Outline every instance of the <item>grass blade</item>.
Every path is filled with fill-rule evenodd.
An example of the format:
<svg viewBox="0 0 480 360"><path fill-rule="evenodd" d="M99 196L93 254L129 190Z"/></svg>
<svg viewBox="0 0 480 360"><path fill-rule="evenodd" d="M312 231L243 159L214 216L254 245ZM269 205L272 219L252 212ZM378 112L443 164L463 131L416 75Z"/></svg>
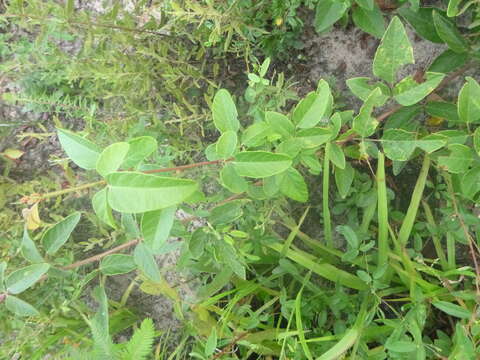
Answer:
<svg viewBox="0 0 480 360"><path fill-rule="evenodd" d="M422 196L426 181L430 165L430 159L428 155L425 155L420 173L416 183L408 210L399 232L398 240L401 246L405 246L410 236L414 223Z"/></svg>
<svg viewBox="0 0 480 360"><path fill-rule="evenodd" d="M379 152L378 155L378 161L376 178L377 182L377 190L378 212L378 262L378 266L384 265L388 260L389 245L388 244L388 208L387 191L385 177L385 159L383 153Z"/></svg>
<svg viewBox="0 0 480 360"><path fill-rule="evenodd" d="M435 249L437 255L440 261L441 266L444 271L448 270L449 268L446 257L445 256L439 237L435 234L432 233L432 239ZM426 221L427 219L428 224L435 228L437 227L431 210L430 207L426 201L422 201L423 208L425 213Z"/></svg>
<svg viewBox="0 0 480 360"><path fill-rule="evenodd" d="M333 247L332 228L331 221L331 217L329 207L329 192L330 160L330 143L327 143L325 147L324 161L323 168L323 185L322 189L323 211L324 234L327 246Z"/></svg>

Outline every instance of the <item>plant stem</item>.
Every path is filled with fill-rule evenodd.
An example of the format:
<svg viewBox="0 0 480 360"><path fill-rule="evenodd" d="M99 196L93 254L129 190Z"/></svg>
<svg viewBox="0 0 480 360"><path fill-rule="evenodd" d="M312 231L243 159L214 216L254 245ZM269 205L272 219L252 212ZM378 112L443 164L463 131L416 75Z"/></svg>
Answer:
<svg viewBox="0 0 480 360"><path fill-rule="evenodd" d="M444 271L447 271L449 268L449 266L442 247L439 237L434 233L432 233L432 239L435 249L437 255L440 261L441 266ZM437 228L432 212L430 207L426 201L422 201L422 203L425 214L426 219L428 224L435 229Z"/></svg>
<svg viewBox="0 0 480 360"><path fill-rule="evenodd" d="M407 244L409 238L414 224L419 206L421 201L430 165L430 158L427 153L424 158L421 170L416 183L408 210L399 232L398 239L399 244L403 247Z"/></svg>
<svg viewBox="0 0 480 360"><path fill-rule="evenodd" d="M333 247L333 242L331 224L331 217L329 207L329 179L330 165L329 167L330 159L330 143L327 143L325 147L325 151L323 169L323 186L322 190L323 210L324 234L327 246Z"/></svg>
<svg viewBox="0 0 480 360"><path fill-rule="evenodd" d="M69 193L83 190L100 185L105 184L105 180L84 184L79 186L69 188L44 194L39 196L39 199L42 200L52 197L63 195Z"/></svg>
<svg viewBox="0 0 480 360"><path fill-rule="evenodd" d="M387 191L385 177L385 158L383 153L379 151L378 155L377 174L376 173L377 187L378 215L378 261L377 263L379 267L387 263L388 259L389 246L388 243L388 206Z"/></svg>
<svg viewBox="0 0 480 360"><path fill-rule="evenodd" d="M222 163L229 162L233 160L233 158L228 158L230 159L221 159L217 160L200 162L191 164L176 166L178 167L167 168L157 169L144 171L144 173L149 174L167 172L181 171L193 168L204 166L212 165Z"/></svg>

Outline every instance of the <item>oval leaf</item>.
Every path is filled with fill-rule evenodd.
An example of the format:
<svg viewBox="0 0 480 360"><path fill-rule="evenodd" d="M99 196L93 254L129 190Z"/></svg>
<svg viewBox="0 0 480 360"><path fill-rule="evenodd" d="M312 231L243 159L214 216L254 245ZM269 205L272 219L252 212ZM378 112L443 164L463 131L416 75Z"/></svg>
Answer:
<svg viewBox="0 0 480 360"><path fill-rule="evenodd" d="M157 282L161 282L161 275L154 257L152 252L144 243L139 243L136 247L134 251L134 260L140 270L152 281Z"/></svg>
<svg viewBox="0 0 480 360"><path fill-rule="evenodd" d="M113 228L116 228L116 224L112 212L112 210L107 200L107 188L104 188L96 193L92 198L92 206L98 218L105 223Z"/></svg>
<svg viewBox="0 0 480 360"><path fill-rule="evenodd" d="M119 172L110 174L106 177L108 188L107 198L109 205L116 211L127 213L139 213L161 209L177 204L181 203L197 190L197 184L191 180L168 177L164 177L134 172Z"/></svg>
<svg viewBox="0 0 480 360"><path fill-rule="evenodd" d="M229 92L224 89L220 89L216 94L213 101L212 110L213 120L216 128L221 132L232 131L237 132L240 126L238 119L238 116L235 104Z"/></svg>
<svg viewBox="0 0 480 360"><path fill-rule="evenodd" d="M241 176L256 178L263 178L278 174L289 168L292 162L291 158L286 155L260 151L252 151L250 152L244 152L237 154L233 163L232 163L237 174Z"/></svg>
<svg viewBox="0 0 480 360"><path fill-rule="evenodd" d="M97 161L101 151L95 144L84 138L64 129L57 129L58 137L62 147L68 156L75 164L84 169L95 169Z"/></svg>
<svg viewBox="0 0 480 360"><path fill-rule="evenodd" d="M425 75L427 80L419 84L414 80L412 76L408 76L395 85L394 91L393 91L395 100L400 104L406 106L414 105L415 104L424 98L434 90L441 82L444 78L446 74L427 72Z"/></svg>
<svg viewBox="0 0 480 360"><path fill-rule="evenodd" d="M133 258L131 255L121 254L114 254L106 256L101 262L100 265L100 271L105 275L115 275L128 273L136 269L137 267Z"/></svg>
<svg viewBox="0 0 480 360"><path fill-rule="evenodd" d="M5 281L6 287L8 292L12 294L17 294L22 292L31 286L39 280L49 269L51 265L44 263L40 264L36 264L25 267L20 269L13 272L7 277Z"/></svg>
<svg viewBox="0 0 480 360"><path fill-rule="evenodd" d="M97 172L104 177L110 173L117 171L124 160L129 150L130 145L125 142L119 142L110 145L102 151L97 161L96 168Z"/></svg>
<svg viewBox="0 0 480 360"><path fill-rule="evenodd" d="M148 212L143 215L141 223L142 234L145 242L153 252L155 254L162 248L169 236L174 222L176 211L175 205L164 209Z"/></svg>
<svg viewBox="0 0 480 360"><path fill-rule="evenodd" d="M81 215L79 212L75 212L56 224L50 228L43 234L42 239L43 246L44 246L48 255L52 255L56 253L60 248L67 241L80 219Z"/></svg>
<svg viewBox="0 0 480 360"><path fill-rule="evenodd" d="M6 308L13 313L18 316L38 316L39 314L38 310L36 310L33 306L22 300L14 296L10 295L6 298L5 302Z"/></svg>
<svg viewBox="0 0 480 360"><path fill-rule="evenodd" d="M470 319L472 316L472 312L458 305L449 302L443 301L435 301L431 303L434 306L438 309L448 314L449 315L459 318L466 319Z"/></svg>
<svg viewBox="0 0 480 360"><path fill-rule="evenodd" d="M129 149L125 159L120 168L129 169L135 167L140 163L146 158L156 151L158 146L157 142L153 137L149 136L143 136L135 138L128 141Z"/></svg>
<svg viewBox="0 0 480 360"><path fill-rule="evenodd" d="M216 146L216 152L220 158L225 159L230 158L234 153L236 149L237 143L237 136L236 132L230 130L223 133L218 140Z"/></svg>

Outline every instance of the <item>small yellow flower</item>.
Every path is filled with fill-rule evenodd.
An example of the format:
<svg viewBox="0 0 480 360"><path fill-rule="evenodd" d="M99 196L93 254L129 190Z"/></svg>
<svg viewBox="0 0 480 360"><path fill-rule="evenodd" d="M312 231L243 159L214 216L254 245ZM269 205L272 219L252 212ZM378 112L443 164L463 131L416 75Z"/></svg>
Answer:
<svg viewBox="0 0 480 360"><path fill-rule="evenodd" d="M274 24L278 27L280 27L283 23L283 18L281 17L277 17L274 22L276 23Z"/></svg>
<svg viewBox="0 0 480 360"><path fill-rule="evenodd" d="M428 118L427 121L427 125L430 126L438 126L442 124L445 120L444 118L432 116L433 117Z"/></svg>

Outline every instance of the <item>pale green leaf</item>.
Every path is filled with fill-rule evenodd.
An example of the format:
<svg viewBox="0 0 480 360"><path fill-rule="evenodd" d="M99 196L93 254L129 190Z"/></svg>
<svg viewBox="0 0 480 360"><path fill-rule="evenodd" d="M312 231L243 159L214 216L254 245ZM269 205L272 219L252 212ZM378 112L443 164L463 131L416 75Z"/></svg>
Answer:
<svg viewBox="0 0 480 360"><path fill-rule="evenodd" d="M92 206L98 218L105 223L113 228L116 228L116 224L112 212L112 210L107 200L107 193L108 189L106 187L96 193L92 198Z"/></svg>
<svg viewBox="0 0 480 360"><path fill-rule="evenodd" d="M378 125L377 119L372 116L372 112L375 106L377 106L381 104L383 93L382 95L381 89L377 87L370 94L362 106L360 110L358 115L353 119L353 124L352 129L357 133L363 137L367 137L373 134L375 130Z"/></svg>
<svg viewBox="0 0 480 360"><path fill-rule="evenodd" d="M412 76L408 76L395 85L393 92L395 100L400 104L404 106L408 106L413 105L420 101L434 90L441 82L444 78L445 74L428 72L425 74L426 80L421 83L417 83Z"/></svg>
<svg viewBox="0 0 480 360"><path fill-rule="evenodd" d="M480 155L480 127L477 127L474 132L473 135L473 140L474 148L478 155Z"/></svg>
<svg viewBox="0 0 480 360"><path fill-rule="evenodd" d="M30 237L27 228L25 227L24 229L21 247L21 251L24 258L30 262L33 263L40 263L44 262L44 260L38 250L35 244Z"/></svg>
<svg viewBox="0 0 480 360"><path fill-rule="evenodd" d="M222 185L230 191L234 193L241 193L247 191L248 185L247 181L236 173L235 168L232 164L228 163L223 168L220 173L220 178Z"/></svg>
<svg viewBox="0 0 480 360"><path fill-rule="evenodd" d="M258 178L265 178L282 172L289 168L292 162L291 158L284 154L278 154L262 151L252 151L248 152L244 152L237 154L233 163L234 168L238 175L247 177Z"/></svg>
<svg viewBox="0 0 480 360"><path fill-rule="evenodd" d="M323 119L329 116L329 110L331 110L332 104L332 97L328 83L323 80L321 80L319 84L319 90L316 92L311 92L303 99L297 105L294 110L292 118L293 122L301 129L311 128L318 124Z"/></svg>
<svg viewBox="0 0 480 360"><path fill-rule="evenodd" d="M269 135L270 131L270 127L268 123L261 121L263 122L258 122L248 127L242 134L242 139L241 141L243 145L250 147L260 146L265 143L265 138ZM217 154L218 152L218 146L217 148Z"/></svg>
<svg viewBox="0 0 480 360"><path fill-rule="evenodd" d="M208 357L212 356L217 346L217 335L215 327L212 327L211 333L207 339L205 346L205 355Z"/></svg>
<svg viewBox="0 0 480 360"><path fill-rule="evenodd" d="M57 129L58 137L62 147L68 156L75 164L84 169L95 169L96 167L97 160L102 150L93 143L86 139L73 133L73 132L63 129Z"/></svg>
<svg viewBox="0 0 480 360"><path fill-rule="evenodd" d="M221 135L216 144L216 152L221 159L227 159L231 157L234 153L236 149L238 139L236 132L230 130L226 131Z"/></svg>
<svg viewBox="0 0 480 360"><path fill-rule="evenodd" d="M323 0L318 2L316 8L315 21L314 23L316 31L320 33L328 29L343 16L349 5L346 2L334 0Z"/></svg>
<svg viewBox="0 0 480 360"><path fill-rule="evenodd" d="M152 252L144 243L139 243L136 247L134 251L134 260L139 269L146 275L149 280L156 282L161 282L161 277L159 269Z"/></svg>
<svg viewBox="0 0 480 360"><path fill-rule="evenodd" d="M449 315L459 318L464 319L469 319L472 317L473 313L467 309L464 308L458 305L445 301L433 301L432 304L433 306Z"/></svg>
<svg viewBox="0 0 480 360"><path fill-rule="evenodd" d="M80 219L81 215L79 212L75 212L54 225L45 232L42 237L42 242L47 254L52 255L56 253L66 242L77 225Z"/></svg>
<svg viewBox="0 0 480 360"><path fill-rule="evenodd" d="M110 173L117 171L123 162L129 150L130 145L125 142L119 142L110 145L102 151L97 161L96 168L97 172L104 177Z"/></svg>
<svg viewBox="0 0 480 360"><path fill-rule="evenodd" d="M345 169L335 168L335 181L340 195L343 199L348 195L355 176L355 171L348 161L345 167Z"/></svg>
<svg viewBox="0 0 480 360"><path fill-rule="evenodd" d="M382 105L388 100L390 91L388 87L384 83L378 82L371 84L369 83L373 80L367 77L357 77L355 78L351 78L346 81L346 83L352 93L359 98L364 101L366 101L368 97L375 88L380 88L382 92L383 96L382 98L379 94L379 104Z"/></svg>
<svg viewBox="0 0 480 360"><path fill-rule="evenodd" d="M295 128L292 122L288 118L288 117L280 113L275 112L271 111L267 111L265 114L265 120L270 126L273 131L279 134L284 138L287 139L293 136Z"/></svg>
<svg viewBox="0 0 480 360"><path fill-rule="evenodd" d="M10 295L8 295L5 301L6 308L13 313L18 316L38 316L39 314L38 310L28 303L14 296Z"/></svg>
<svg viewBox="0 0 480 360"><path fill-rule="evenodd" d="M283 174L277 175L279 178L279 188L282 194L294 200L301 202L306 202L308 199L308 188L306 183L303 177L297 170L293 168L288 168Z"/></svg>
<svg viewBox="0 0 480 360"><path fill-rule="evenodd" d="M342 147L333 142L331 143L330 144L330 160L337 168L344 169L346 164L345 157Z"/></svg>
<svg viewBox="0 0 480 360"><path fill-rule="evenodd" d="M128 141L129 147L128 152L120 168L129 169L134 168L146 158L152 154L157 150L158 145L156 139L150 136L143 136L135 138Z"/></svg>
<svg viewBox="0 0 480 360"><path fill-rule="evenodd" d="M136 269L137 267L133 258L131 255L121 254L113 254L107 256L103 258L100 264L100 271L105 275L115 275L128 273Z"/></svg>
<svg viewBox="0 0 480 360"><path fill-rule="evenodd" d="M39 264L34 264L17 270L13 272L5 279L5 283L7 290L10 294L18 294L30 287L40 279L49 269L51 265L44 263Z"/></svg>
<svg viewBox="0 0 480 360"><path fill-rule="evenodd" d="M134 172L120 172L110 174L106 177L108 188L107 198L110 205L116 211L127 213L140 213L164 208L181 203L185 200L197 190L197 183L191 180L168 177L162 177L153 175Z"/></svg>
<svg viewBox="0 0 480 360"><path fill-rule="evenodd" d="M424 7L417 10L419 11L415 11L409 8L403 6L399 10L399 14L406 19L409 24L414 28L416 33L421 37L432 42L437 43L443 43L443 41L438 35L434 25L432 16L433 8Z"/></svg>
<svg viewBox="0 0 480 360"><path fill-rule="evenodd" d="M385 131L382 138L382 143L385 155L391 160L404 161L408 160L414 152L416 145L416 133L410 132L400 129L390 129Z"/></svg>
<svg viewBox="0 0 480 360"><path fill-rule="evenodd" d="M240 124L238 120L238 116L235 104L229 92L224 89L220 89L216 94L213 101L212 112L213 116L213 120L216 128L221 132L232 131L237 132L240 126Z"/></svg>
<svg viewBox="0 0 480 360"><path fill-rule="evenodd" d="M477 81L470 77L465 78L467 81L462 88L459 93L458 98L458 114L461 120L466 123L471 123L480 120L480 86Z"/></svg>
<svg viewBox="0 0 480 360"><path fill-rule="evenodd" d="M466 172L472 163L474 159L474 154L473 150L469 147L464 145L458 144L453 144L448 146L450 153L448 156L438 156L438 165L442 168L452 173L461 173Z"/></svg>
<svg viewBox="0 0 480 360"><path fill-rule="evenodd" d="M296 140L298 140L301 147L304 148L314 148L324 144L331 139L332 135L332 128L327 128L316 127L309 129L303 129L297 132L296 136Z"/></svg>
<svg viewBox="0 0 480 360"><path fill-rule="evenodd" d="M153 252L155 254L162 248L169 236L175 219L176 209L175 205L167 208L159 210L147 212L143 215L141 223L142 234L145 242Z"/></svg>
<svg viewBox="0 0 480 360"><path fill-rule="evenodd" d="M401 66L414 63L413 50L403 25L396 15L391 21L386 31L383 36L381 43L376 52L373 64L373 73L380 78L390 83L395 83L397 72Z"/></svg>

